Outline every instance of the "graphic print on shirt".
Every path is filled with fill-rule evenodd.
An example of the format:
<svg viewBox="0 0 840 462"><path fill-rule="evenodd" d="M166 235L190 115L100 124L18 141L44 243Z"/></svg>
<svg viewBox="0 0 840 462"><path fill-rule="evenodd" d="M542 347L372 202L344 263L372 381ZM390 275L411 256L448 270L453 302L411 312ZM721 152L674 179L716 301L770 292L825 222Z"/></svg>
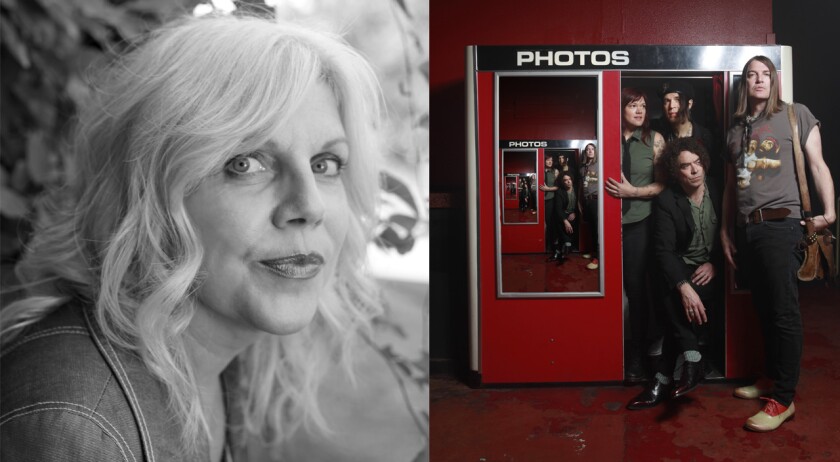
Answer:
<svg viewBox="0 0 840 462"><path fill-rule="evenodd" d="M749 144L743 155L743 162L737 169L738 186L741 190L748 188L752 181L763 181L766 177L776 176L780 173L781 161L779 158L780 147L777 139L770 135L770 127L764 124L757 132L752 134Z"/></svg>

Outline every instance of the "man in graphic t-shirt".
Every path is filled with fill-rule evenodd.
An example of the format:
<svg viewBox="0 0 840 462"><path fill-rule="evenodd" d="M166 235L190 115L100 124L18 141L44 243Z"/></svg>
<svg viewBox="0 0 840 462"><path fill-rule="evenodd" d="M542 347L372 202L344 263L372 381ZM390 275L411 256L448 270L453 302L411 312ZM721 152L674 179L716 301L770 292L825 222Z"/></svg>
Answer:
<svg viewBox="0 0 840 462"><path fill-rule="evenodd" d="M764 56L756 56L748 61L744 68L739 86L739 100L735 115L736 124L730 130L727 137L726 177L721 235L721 243L726 261L749 281L753 302L760 318L765 344L765 376L753 385L736 388L735 397L746 399L767 399L764 409L748 419L744 427L754 431L773 431L794 414L794 395L799 376L803 339L796 273L801 261L798 246L803 236L804 220L811 220L818 232L835 222L834 191L830 173L823 159L819 123L806 106L795 104L796 120L806 166L813 178L817 196L823 207L822 214L811 217L802 217L794 160L793 137L787 111L789 105L779 99L778 76L774 63Z"/></svg>

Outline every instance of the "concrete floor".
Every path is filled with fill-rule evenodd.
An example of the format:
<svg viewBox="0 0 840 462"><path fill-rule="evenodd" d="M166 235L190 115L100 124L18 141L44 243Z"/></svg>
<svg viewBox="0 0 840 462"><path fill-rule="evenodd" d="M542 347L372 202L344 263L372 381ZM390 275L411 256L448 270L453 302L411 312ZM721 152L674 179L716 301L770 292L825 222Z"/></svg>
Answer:
<svg viewBox="0 0 840 462"><path fill-rule="evenodd" d="M431 460L460 462L621 461L840 461L840 290L811 285L801 287L801 307L805 328L805 341L800 382L795 400L797 415L773 433L760 434L742 429L744 421L763 407L760 401L732 398L733 383L704 384L688 395L650 410L628 411L624 406L642 387L604 386L561 386L471 389L451 376L433 376L431 382Z"/></svg>

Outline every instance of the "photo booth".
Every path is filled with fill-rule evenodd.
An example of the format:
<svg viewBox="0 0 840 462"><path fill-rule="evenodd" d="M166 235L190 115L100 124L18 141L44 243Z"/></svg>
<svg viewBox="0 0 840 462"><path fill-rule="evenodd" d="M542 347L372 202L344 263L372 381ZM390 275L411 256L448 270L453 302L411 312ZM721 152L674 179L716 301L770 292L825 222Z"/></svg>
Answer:
<svg viewBox="0 0 840 462"><path fill-rule="evenodd" d="M623 380L624 310L622 291L621 201L604 193L604 180L621 177L621 88L636 87L645 91L650 119L660 118L663 106L658 91L665 82L679 80L693 88L692 120L712 131L715 146L710 149L713 160L708 173L723 182L722 152L727 129L732 123L737 87L744 64L754 55L765 55L773 61L779 73L782 99L792 100L791 49L785 46L554 46L473 46L466 48L467 96L467 197L469 241L470 347L471 368L478 384L613 382ZM597 225L578 218L572 239L572 252L564 265L546 264L552 245L546 231L545 195L538 186L545 183L545 157L552 157L555 167L564 160L578 196L583 192L580 171L584 147L591 142L597 147L599 189ZM749 376L760 371L761 340L749 293L736 287L732 273L728 268L716 276L725 278L718 309L713 313L709 358L713 368L708 378L729 379ZM597 249L598 269L588 269L583 255ZM597 226L598 244L591 242L589 226Z"/></svg>

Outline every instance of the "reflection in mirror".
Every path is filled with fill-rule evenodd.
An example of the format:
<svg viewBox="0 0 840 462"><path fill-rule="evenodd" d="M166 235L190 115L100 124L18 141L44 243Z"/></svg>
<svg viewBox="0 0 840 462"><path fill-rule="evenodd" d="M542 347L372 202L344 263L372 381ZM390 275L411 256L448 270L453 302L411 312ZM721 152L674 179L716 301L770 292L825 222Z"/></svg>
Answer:
<svg viewBox="0 0 840 462"><path fill-rule="evenodd" d="M499 178L501 218L497 224L497 256L499 297L602 296L603 264L598 243L601 203L597 193L602 188L600 164L596 160L586 165L586 149L589 144L597 150L600 127L599 120L600 95L598 90L599 74L587 75L576 74L562 75L497 75L497 127ZM525 171L513 165L517 160L538 168L535 172ZM518 193L515 199L510 191L513 175L517 176ZM508 210L524 211L524 221L518 221ZM584 211L588 203L595 216ZM523 208L523 192L528 195Z"/></svg>
<svg viewBox="0 0 840 462"><path fill-rule="evenodd" d="M504 224L528 224L537 225L538 219L536 164L537 154L536 150L505 150L503 153L502 172L505 188L502 219ZM511 197L509 192L511 184L515 185L515 196Z"/></svg>
<svg viewBox="0 0 840 462"><path fill-rule="evenodd" d="M508 201L510 200L518 202L518 175L512 174L506 174L505 177L505 200Z"/></svg>

